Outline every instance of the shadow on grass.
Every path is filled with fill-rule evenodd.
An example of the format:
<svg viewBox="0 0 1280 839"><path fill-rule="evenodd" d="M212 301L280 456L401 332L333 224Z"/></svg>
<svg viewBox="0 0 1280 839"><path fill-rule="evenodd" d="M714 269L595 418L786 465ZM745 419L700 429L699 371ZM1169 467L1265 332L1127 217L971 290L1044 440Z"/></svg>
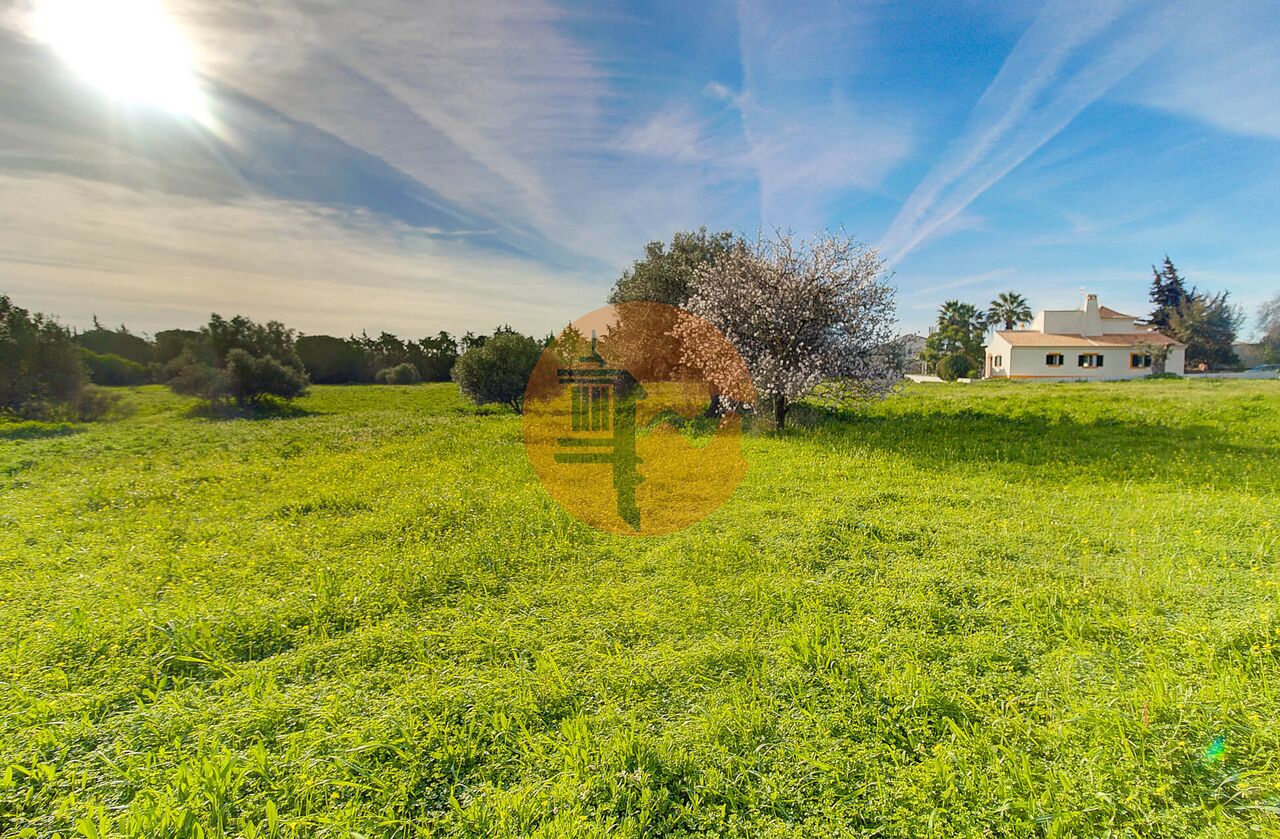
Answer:
<svg viewBox="0 0 1280 839"><path fill-rule="evenodd" d="M84 429L68 423L52 423L33 421L20 421L13 423L0 423L0 440L22 440L41 439L68 436L81 433Z"/></svg>
<svg viewBox="0 0 1280 839"><path fill-rule="evenodd" d="M834 439L902 456L924 469L968 468L973 466L1006 467L1024 477L1038 470L1047 479L1061 479L1063 471L1100 474L1107 479L1166 480L1181 484L1205 485L1242 480L1280 483L1280 447L1244 433L1232 433L1211 425L1166 425L1138 419L1103 416L1086 418L1052 413L1011 416L969 408L948 412L865 413L828 411L807 406L796 429L787 433L795 442L830 448ZM1258 470L1258 464L1275 463L1277 468Z"/></svg>
<svg viewBox="0 0 1280 839"><path fill-rule="evenodd" d="M291 402L275 399L265 399L241 407L231 403L212 403L201 401L194 404L184 412L184 416L212 421L286 419L323 415L323 413L301 407Z"/></svg>

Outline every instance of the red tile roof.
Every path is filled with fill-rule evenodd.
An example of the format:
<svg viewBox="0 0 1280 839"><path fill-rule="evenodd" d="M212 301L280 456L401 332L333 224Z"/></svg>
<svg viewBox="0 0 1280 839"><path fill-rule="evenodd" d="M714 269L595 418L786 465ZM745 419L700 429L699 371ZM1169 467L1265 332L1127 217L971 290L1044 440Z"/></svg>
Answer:
<svg viewBox="0 0 1280 839"><path fill-rule="evenodd" d="M1118 319L1137 320L1137 317L1118 312L1105 306L1100 306L1099 309L1100 316L1104 318Z"/></svg>

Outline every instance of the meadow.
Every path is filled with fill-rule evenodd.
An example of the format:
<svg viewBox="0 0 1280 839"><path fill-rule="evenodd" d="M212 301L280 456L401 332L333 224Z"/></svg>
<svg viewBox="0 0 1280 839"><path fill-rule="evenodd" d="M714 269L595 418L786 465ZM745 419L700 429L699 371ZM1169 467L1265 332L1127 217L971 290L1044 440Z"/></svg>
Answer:
<svg viewBox="0 0 1280 839"><path fill-rule="evenodd" d="M835 417L808 410L785 438L757 431L743 437L750 471L730 501L696 526L669 536L639 539L593 531L562 512L538 484L523 451L519 417L464 405L452 385L317 387L291 411L247 420L199 416L188 401L151 386L127 392L128 417L84 425L0 424L0 835L13 836L309 837L314 836L1257 836L1280 832L1280 381L1169 381L911 386L883 402Z"/></svg>

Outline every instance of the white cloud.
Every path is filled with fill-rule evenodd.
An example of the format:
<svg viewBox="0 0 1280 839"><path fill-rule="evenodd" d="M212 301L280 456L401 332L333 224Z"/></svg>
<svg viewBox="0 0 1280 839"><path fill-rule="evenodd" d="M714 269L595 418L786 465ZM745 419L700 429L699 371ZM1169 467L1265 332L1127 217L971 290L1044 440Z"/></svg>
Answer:
<svg viewBox="0 0 1280 839"><path fill-rule="evenodd" d="M712 156L702 143L702 126L690 107L684 106L662 111L639 123L623 128L614 146L620 151L641 156L685 162L708 160Z"/></svg>
<svg viewBox="0 0 1280 839"><path fill-rule="evenodd" d="M1180 25L1155 59L1149 62L1119 93L1134 102L1197 119L1232 133L1280 139L1280 110L1275 103L1280 89L1280 14L1274 3L1246 2L1226 6L1197 0L1184 4Z"/></svg>
<svg viewBox="0 0 1280 839"><path fill-rule="evenodd" d="M910 124L903 114L874 109L852 93L859 69L856 60L873 26L866 15L841 2L820 2L803 4L738 2L739 44L744 86L731 100L741 113L750 159L759 179L761 223L802 229L823 225L829 215L830 203L854 190L873 190L914 148ZM712 95L729 96L729 90L719 86L707 89Z"/></svg>
<svg viewBox="0 0 1280 839"><path fill-rule="evenodd" d="M67 322L85 324L93 314L144 331L201 323L211 311L280 319L304 331L346 334L364 328L417 336L439 331L491 330L497 319L509 319L516 328L541 334L599 305L603 290L580 279L552 273L529 261L477 252L458 242L435 238L415 229L316 206L263 199L216 203L66 177L24 178L0 174L0 189L9 200L0 205L0 260L8 294L25 307L60 314Z"/></svg>

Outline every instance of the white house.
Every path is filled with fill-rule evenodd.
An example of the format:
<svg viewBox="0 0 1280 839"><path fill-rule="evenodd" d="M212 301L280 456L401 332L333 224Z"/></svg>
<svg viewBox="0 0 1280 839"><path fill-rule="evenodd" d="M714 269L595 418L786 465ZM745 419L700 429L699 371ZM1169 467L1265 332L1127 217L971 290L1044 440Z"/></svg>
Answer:
<svg viewBox="0 0 1280 839"><path fill-rule="evenodd" d="M1166 372L1182 374L1184 367L1186 346L1159 332L1136 323L1137 318L1099 306L1096 295L1088 294L1082 308L1077 310L1047 310L1039 312L1027 330L995 330L986 347L986 376L994 378L1031 379L1093 379L1106 380L1136 378L1150 374L1159 361L1151 357L1162 349L1167 351Z"/></svg>

